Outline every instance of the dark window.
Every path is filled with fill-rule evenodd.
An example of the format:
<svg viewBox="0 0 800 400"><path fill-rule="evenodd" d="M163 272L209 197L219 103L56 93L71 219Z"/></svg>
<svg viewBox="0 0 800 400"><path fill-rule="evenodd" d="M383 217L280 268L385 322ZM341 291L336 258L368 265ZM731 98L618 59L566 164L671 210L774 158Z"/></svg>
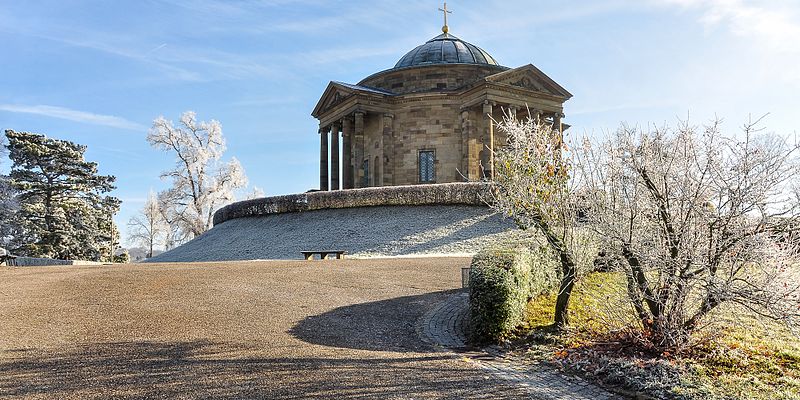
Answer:
<svg viewBox="0 0 800 400"><path fill-rule="evenodd" d="M373 180L372 182L373 186L381 186L381 183L379 177L379 169L380 161L379 157L376 156L374 160L373 169Z"/></svg>
<svg viewBox="0 0 800 400"><path fill-rule="evenodd" d="M432 150L421 150L419 153L419 181L423 183L435 182L435 152Z"/></svg>
<svg viewBox="0 0 800 400"><path fill-rule="evenodd" d="M368 187L369 185L369 179L370 175L369 168L369 160L364 160L363 163L363 167L364 173L363 178L362 187Z"/></svg>

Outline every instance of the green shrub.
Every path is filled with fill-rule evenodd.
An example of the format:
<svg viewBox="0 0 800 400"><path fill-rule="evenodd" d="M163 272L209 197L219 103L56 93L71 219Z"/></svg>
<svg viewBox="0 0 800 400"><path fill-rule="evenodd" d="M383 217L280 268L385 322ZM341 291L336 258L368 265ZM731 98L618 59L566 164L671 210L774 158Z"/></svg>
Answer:
<svg viewBox="0 0 800 400"><path fill-rule="evenodd" d="M543 248L532 251L527 248L520 247L514 249L492 248L484 250L474 257L471 264L470 281L471 340L476 343L495 342L507 337L523 320L525 308L530 299L553 288L557 284L556 265L552 253Z"/></svg>
<svg viewBox="0 0 800 400"><path fill-rule="evenodd" d="M115 255L114 254L113 261L115 263L128 263L130 262L130 258L129 253L126 251L119 254Z"/></svg>

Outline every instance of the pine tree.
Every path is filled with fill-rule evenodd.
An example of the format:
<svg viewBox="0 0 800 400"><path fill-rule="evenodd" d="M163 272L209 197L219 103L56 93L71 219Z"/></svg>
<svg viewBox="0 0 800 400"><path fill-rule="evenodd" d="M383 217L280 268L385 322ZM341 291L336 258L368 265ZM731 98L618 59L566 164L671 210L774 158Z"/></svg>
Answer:
<svg viewBox="0 0 800 400"><path fill-rule="evenodd" d="M15 228L14 219L17 208L16 193L12 187L8 176L0 174L0 247L5 248L13 235ZM0 158L6 158L7 150L2 137L0 137ZM4 160L0 160L0 165L4 165Z"/></svg>
<svg viewBox="0 0 800 400"><path fill-rule="evenodd" d="M113 247L118 238L112 219L121 204L120 199L104 195L114 189L115 177L98 175L97 164L84 160L85 146L66 141L49 138L39 134L6 130L12 165L10 176L12 186L18 193L19 210L16 214L16 223L18 230L13 239L13 252L27 256L65 259L110 260L113 256Z"/></svg>

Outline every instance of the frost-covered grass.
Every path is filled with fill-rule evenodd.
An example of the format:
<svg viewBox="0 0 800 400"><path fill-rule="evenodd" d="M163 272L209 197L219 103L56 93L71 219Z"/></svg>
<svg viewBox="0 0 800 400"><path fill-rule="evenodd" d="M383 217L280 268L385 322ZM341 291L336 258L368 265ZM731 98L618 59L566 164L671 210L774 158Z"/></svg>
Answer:
<svg viewBox="0 0 800 400"><path fill-rule="evenodd" d="M581 279L575 289L571 302L571 329L567 334L553 335L549 330L553 316L554 295L543 295L530 302L526 310L526 324L517 332L522 336L527 335L532 354L549 358L568 370L580 373L610 385L644 393L657 398L714 399L800 399L800 339L778 323L763 320L737 309L723 307L708 319L714 321L695 334L695 345L681 354L654 354L637 346L634 336L635 331L624 327L636 323L630 311L624 307L624 279L619 273L590 273Z"/></svg>
<svg viewBox="0 0 800 400"><path fill-rule="evenodd" d="M301 259L300 250L345 250L349 256L363 257L424 255L429 254L475 254L482 248L494 243L510 241L527 233L515 229L514 224L484 206L454 205L425 205L421 206L384 206L319 210L230 219L184 245L148 260L152 262L179 262L272 259Z"/></svg>

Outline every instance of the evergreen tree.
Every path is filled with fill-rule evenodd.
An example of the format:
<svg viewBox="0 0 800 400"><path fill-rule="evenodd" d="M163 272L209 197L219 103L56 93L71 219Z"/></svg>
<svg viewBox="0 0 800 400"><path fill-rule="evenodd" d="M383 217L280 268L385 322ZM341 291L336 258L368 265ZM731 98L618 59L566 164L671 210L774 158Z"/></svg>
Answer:
<svg viewBox="0 0 800 400"><path fill-rule="evenodd" d="M10 183L10 178L6 175L0 174L0 247L5 248L13 235L15 230L14 217L17 209L16 194ZM0 137L0 166L5 165L5 158L7 154L7 150L2 137Z"/></svg>
<svg viewBox="0 0 800 400"><path fill-rule="evenodd" d="M6 130L12 165L10 176L12 186L18 193L19 210L16 214L17 231L13 239L12 251L22 255L63 259L110 260L113 256L113 248L118 236L112 220L120 205L120 200L104 194L114 189L115 177L98 175L97 164L83 159L87 147L70 142L50 138L39 134Z"/></svg>

